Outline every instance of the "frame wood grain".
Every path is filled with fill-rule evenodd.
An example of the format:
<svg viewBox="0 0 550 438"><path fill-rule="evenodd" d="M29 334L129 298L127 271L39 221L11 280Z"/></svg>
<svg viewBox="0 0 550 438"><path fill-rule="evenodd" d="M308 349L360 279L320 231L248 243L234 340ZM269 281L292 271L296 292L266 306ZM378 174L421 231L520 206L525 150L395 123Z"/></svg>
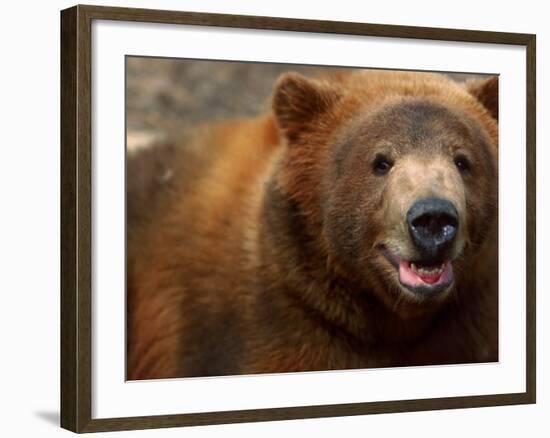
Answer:
<svg viewBox="0 0 550 438"><path fill-rule="evenodd" d="M293 419L491 406L535 403L536 399L536 279L536 182L535 121L536 99L536 35L526 34L340 22L267 17L88 6L79 5L61 12L61 427L76 432L90 432ZM527 59L526 67L527 81L526 97L527 107L527 246L526 392L522 393L345 404L171 415L91 419L91 348L92 342L91 333L91 171L91 24L93 20L109 20L213 26L388 37L519 45L526 47Z"/></svg>

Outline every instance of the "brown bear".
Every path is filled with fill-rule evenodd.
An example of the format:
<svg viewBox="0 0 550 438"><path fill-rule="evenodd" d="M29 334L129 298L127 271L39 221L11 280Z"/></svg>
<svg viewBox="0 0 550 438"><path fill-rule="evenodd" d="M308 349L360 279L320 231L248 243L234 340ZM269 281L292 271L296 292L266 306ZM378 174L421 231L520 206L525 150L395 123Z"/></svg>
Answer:
<svg viewBox="0 0 550 438"><path fill-rule="evenodd" d="M498 78L459 83L439 74L383 71L364 71L307 78L295 73L283 74L274 87L271 112L259 118L208 125L179 141L183 146L147 151L128 163L128 272L127 379L143 379L481 362L498 361L497 219L498 199Z"/></svg>

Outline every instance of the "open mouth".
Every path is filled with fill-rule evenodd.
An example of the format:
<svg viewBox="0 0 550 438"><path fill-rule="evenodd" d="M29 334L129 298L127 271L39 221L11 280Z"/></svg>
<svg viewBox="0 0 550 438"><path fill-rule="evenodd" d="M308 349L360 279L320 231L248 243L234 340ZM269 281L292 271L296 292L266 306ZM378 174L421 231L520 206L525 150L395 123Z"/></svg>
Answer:
<svg viewBox="0 0 550 438"><path fill-rule="evenodd" d="M383 248L382 251L386 257L397 269L400 283L405 287L415 293L432 294L442 291L452 284L454 279L452 261L448 260L435 262L411 261L405 260Z"/></svg>
<svg viewBox="0 0 550 438"><path fill-rule="evenodd" d="M404 260L400 260L399 267L399 279L402 284L408 287L413 288L424 286L436 286L445 287L451 284L453 280L453 274L452 263L450 260L437 264L425 264L418 262L409 262Z"/></svg>

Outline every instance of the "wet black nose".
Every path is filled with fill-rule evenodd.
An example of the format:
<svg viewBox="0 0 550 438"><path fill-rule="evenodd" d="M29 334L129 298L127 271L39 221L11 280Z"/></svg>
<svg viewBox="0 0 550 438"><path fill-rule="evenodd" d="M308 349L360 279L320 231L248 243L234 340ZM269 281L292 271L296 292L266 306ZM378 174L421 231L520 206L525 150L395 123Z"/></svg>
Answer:
<svg viewBox="0 0 550 438"><path fill-rule="evenodd" d="M414 244L425 261L441 262L452 245L457 233L459 223L457 210L450 201L440 198L426 198L415 202L407 213L407 222L410 234Z"/></svg>

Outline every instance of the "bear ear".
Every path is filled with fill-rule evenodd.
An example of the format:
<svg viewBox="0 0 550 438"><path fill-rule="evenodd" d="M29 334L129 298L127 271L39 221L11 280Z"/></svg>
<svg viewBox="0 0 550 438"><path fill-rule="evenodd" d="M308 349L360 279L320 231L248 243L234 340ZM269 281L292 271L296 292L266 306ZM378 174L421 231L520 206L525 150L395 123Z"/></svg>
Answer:
<svg viewBox="0 0 550 438"><path fill-rule="evenodd" d="M498 76L494 76L483 80L473 80L466 83L467 90L482 103L495 119L498 120L499 92Z"/></svg>
<svg viewBox="0 0 550 438"><path fill-rule="evenodd" d="M308 79L297 73L286 73L280 77L275 86L272 102L272 106L279 128L284 132L288 139L295 139L308 125L311 120L330 109L333 105L340 97L338 93L327 85Z"/></svg>

